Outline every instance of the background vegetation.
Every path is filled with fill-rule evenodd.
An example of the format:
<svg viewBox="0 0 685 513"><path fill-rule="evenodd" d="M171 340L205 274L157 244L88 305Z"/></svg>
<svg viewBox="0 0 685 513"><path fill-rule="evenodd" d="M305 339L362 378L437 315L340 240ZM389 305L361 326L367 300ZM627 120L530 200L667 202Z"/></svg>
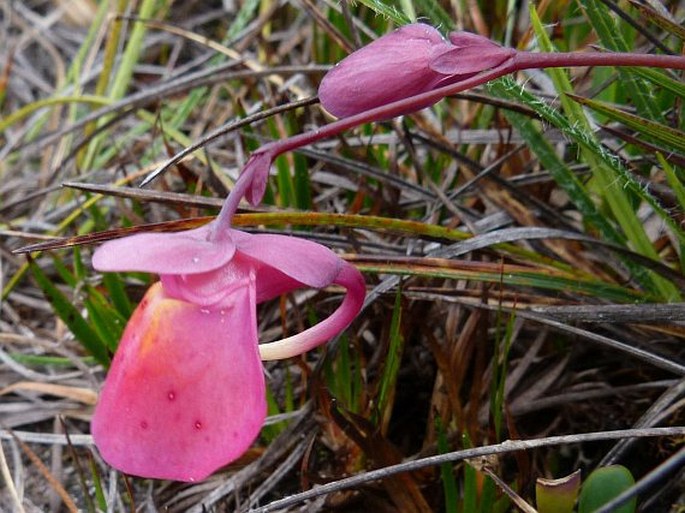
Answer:
<svg viewBox="0 0 685 513"><path fill-rule="evenodd" d="M417 17L444 30L466 29L518 48L545 51L587 50L683 53L683 2L543 1L437 1L226 0L222 2L153 0L11 0L0 3L0 283L2 290L0 337L1 508L31 511L244 511L354 474L362 477L353 485L286 507L311 511L493 512L535 507L535 481L620 462L647 488L637 502L642 511L683 511L682 435L583 442L582 433L683 425L685 408L684 318L685 92L681 73L643 69L583 69L527 72L448 99L418 113L361 128L277 159L263 210L241 214L238 222L248 230L294 233L334 247L364 271L369 289L367 308L342 337L298 359L267 364L270 416L256 444L243 458L203 483L191 485L127 478L106 467L90 443L88 421L107 365L131 310L155 277L142 274L99 275L90 268L91 243L150 222L163 231L188 226L216 213L249 153L264 142L310 130L332 120L314 101L263 117L262 112L312 97L325 70L357 47ZM259 308L261 340L268 341L300 330L336 307L340 291L301 291ZM499 448L474 459L459 458L384 478L366 472L422 457L491 445ZM179 151L218 128L224 133L142 190L136 186L146 174ZM515 452L497 444L509 439L525 440L569 434L568 443ZM24 255L11 252L36 241L46 244Z"/></svg>

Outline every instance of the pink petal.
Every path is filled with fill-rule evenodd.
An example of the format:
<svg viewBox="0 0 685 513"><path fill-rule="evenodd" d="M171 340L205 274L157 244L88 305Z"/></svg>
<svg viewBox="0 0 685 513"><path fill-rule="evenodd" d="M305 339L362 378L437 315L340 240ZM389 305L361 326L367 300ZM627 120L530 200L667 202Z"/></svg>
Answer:
<svg viewBox="0 0 685 513"><path fill-rule="evenodd" d="M322 288L330 284L338 274L343 261L328 248L308 240L288 236L267 234L258 234L237 240L238 252L260 262L265 265L256 266L257 302L263 301L303 285L316 288Z"/></svg>
<svg viewBox="0 0 685 513"><path fill-rule="evenodd" d="M336 311L327 318L310 328L296 335L274 342L260 345L259 349L262 360L285 359L306 352L340 334L351 323L361 310L365 297L365 284L361 273L349 263L343 261L340 271L333 283L341 285L346 288L347 292L341 304Z"/></svg>
<svg viewBox="0 0 685 513"><path fill-rule="evenodd" d="M96 269L102 271L137 271L164 274L186 274L201 273L213 270L229 262L235 253L235 245L229 237L223 237L215 241L208 241L207 236L210 230L210 224L197 229L173 233L143 233L106 242L95 251L92 262Z"/></svg>
<svg viewBox="0 0 685 513"><path fill-rule="evenodd" d="M456 47L493 46L499 47L499 45L486 37L471 32L463 31L449 33L448 37L451 43Z"/></svg>
<svg viewBox="0 0 685 513"><path fill-rule="evenodd" d="M442 52L431 59L429 66L435 72L447 75L464 76L469 76L495 67L501 64L514 55L514 50L498 46L494 44L478 45L468 47L462 47L454 48L446 52Z"/></svg>
<svg viewBox="0 0 685 513"><path fill-rule="evenodd" d="M324 76L319 88L319 97L324 108L337 117L345 117L431 90L437 82L444 78L428 66L432 55L448 49L452 46L444 39L436 29L428 25L418 23L405 26L380 38L346 57Z"/></svg>
<svg viewBox="0 0 685 513"><path fill-rule="evenodd" d="M97 446L104 459L114 467L126 473L144 477L197 482L240 456L258 435L266 413L264 380L257 350L254 292L250 283L236 290L222 307L212 310L168 298L159 282L150 289L130 320L108 375L92 420L92 432Z"/></svg>
<svg viewBox="0 0 685 513"><path fill-rule="evenodd" d="M252 174L250 185L245 194L247 201L254 206L260 203L264 195L271 165L273 159L273 155L262 147L253 153L242 171L243 175L248 173Z"/></svg>
<svg viewBox="0 0 685 513"><path fill-rule="evenodd" d="M230 262L214 270L203 273L189 274L162 274L160 277L168 296L201 306L211 306L221 302L237 288L244 287L243 283L254 273L255 262L241 255L237 252ZM239 234L238 230L230 230L231 234Z"/></svg>

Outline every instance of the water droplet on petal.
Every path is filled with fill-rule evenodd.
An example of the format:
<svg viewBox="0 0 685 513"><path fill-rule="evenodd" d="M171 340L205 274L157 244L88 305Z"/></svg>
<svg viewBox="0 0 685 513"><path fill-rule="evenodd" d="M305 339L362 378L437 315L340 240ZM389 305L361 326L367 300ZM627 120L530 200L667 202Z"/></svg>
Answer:
<svg viewBox="0 0 685 513"><path fill-rule="evenodd" d="M209 309L208 309L202 308L204 309L200 309L200 312L204 314L209 314L211 313Z"/></svg>
<svg viewBox="0 0 685 513"><path fill-rule="evenodd" d="M144 430L148 429L149 425L148 425L147 421L144 420L140 422L140 427Z"/></svg>
<svg viewBox="0 0 685 513"><path fill-rule="evenodd" d="M201 430L203 426L201 422L200 421L196 421L194 425L194 426L196 430Z"/></svg>
<svg viewBox="0 0 685 513"><path fill-rule="evenodd" d="M199 257L193 257L192 260L193 263L199 263L200 259Z"/></svg>
<svg viewBox="0 0 685 513"><path fill-rule="evenodd" d="M167 396L170 401L171 401L175 400L176 396L175 392L171 391L170 391Z"/></svg>

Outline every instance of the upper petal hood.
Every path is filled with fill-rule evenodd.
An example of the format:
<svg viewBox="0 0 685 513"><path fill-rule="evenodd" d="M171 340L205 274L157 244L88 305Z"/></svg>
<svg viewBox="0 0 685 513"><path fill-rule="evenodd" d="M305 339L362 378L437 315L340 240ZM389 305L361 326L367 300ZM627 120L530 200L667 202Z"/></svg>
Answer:
<svg viewBox="0 0 685 513"><path fill-rule="evenodd" d="M235 246L231 238L225 236L212 241L206 240L211 228L211 224L192 230L174 233L143 233L106 242L95 251L92 262L94 267L101 271L137 271L161 274L195 274L214 270L230 261L235 252Z"/></svg>

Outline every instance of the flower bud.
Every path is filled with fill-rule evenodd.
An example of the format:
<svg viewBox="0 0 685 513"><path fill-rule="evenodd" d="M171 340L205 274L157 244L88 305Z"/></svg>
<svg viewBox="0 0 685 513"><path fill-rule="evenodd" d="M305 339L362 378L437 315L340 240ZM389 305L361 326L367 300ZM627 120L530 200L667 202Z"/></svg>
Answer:
<svg viewBox="0 0 685 513"><path fill-rule="evenodd" d="M430 61L443 52L449 51L452 47L435 28L425 24L411 24L398 29L380 38L346 57L325 75L319 87L319 98L326 110L337 117L345 117L431 90L437 84L446 78L445 74L430 69Z"/></svg>
<svg viewBox="0 0 685 513"><path fill-rule="evenodd" d="M500 65L515 54L515 50L502 47L482 36L465 32L451 32L449 41L445 40L436 29L428 25L419 23L407 25L384 36L351 54L340 62L324 76L319 88L319 99L326 110L337 117L346 117L421 94L446 85L453 84ZM403 110L400 105L397 111L392 113L390 117L417 110L416 106ZM423 108L435 103L435 98L418 107Z"/></svg>

